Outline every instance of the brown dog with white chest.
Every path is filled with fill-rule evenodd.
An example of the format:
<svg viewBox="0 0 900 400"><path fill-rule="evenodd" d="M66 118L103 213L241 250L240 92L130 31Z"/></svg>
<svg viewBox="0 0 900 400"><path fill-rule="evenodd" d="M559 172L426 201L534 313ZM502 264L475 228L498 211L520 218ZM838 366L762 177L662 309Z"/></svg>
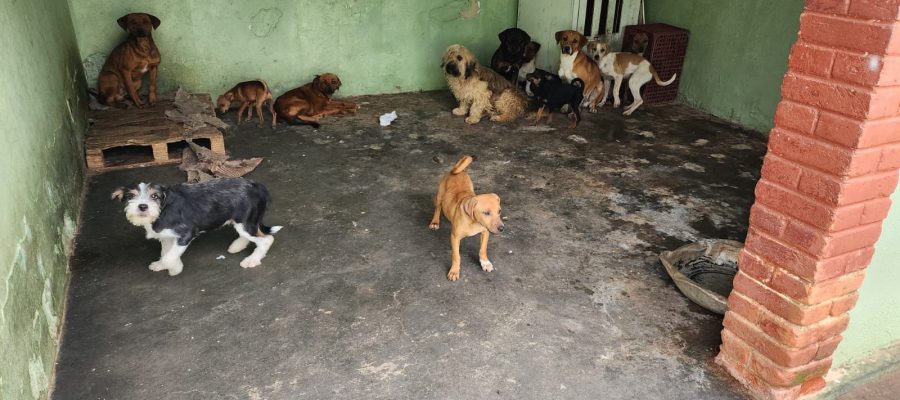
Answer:
<svg viewBox="0 0 900 400"><path fill-rule="evenodd" d="M487 255L487 246L490 233L498 234L505 228L500 215L501 209L499 196L493 193L475 195L473 184L465 169L475 159L471 156L463 156L453 168L440 182L434 203L434 214L429 226L432 231L439 229L441 213L451 222L451 267L446 277L451 281L455 281L459 278L461 261L459 251L460 243L463 238L481 234L481 244L479 254L480 265L484 271L489 272L493 271L493 265Z"/></svg>
<svg viewBox="0 0 900 400"><path fill-rule="evenodd" d="M157 98L157 69L161 59L160 53L152 38L152 32L159 27L160 21L157 17L144 13L131 13L120 18L116 21L128 34L127 40L115 47L106 60L98 77L98 90L100 94L100 101L107 105L125 100L126 92L136 107L143 108L144 106L138 94L145 74L149 74L149 89L147 101L151 106L155 105Z"/></svg>
<svg viewBox="0 0 900 400"><path fill-rule="evenodd" d="M232 102L240 102L241 105L238 111L238 116L237 123L241 125L243 112L247 109L247 121L252 120L252 107L248 107L253 103L258 115L260 129L264 126L262 106L268 102L269 106L269 110L272 116L272 128L274 129L276 125L276 116L274 108L274 100L266 82L262 80L240 82L222 95L218 97L217 103L220 113L225 113L231 108Z"/></svg>
<svg viewBox="0 0 900 400"><path fill-rule="evenodd" d="M597 112L597 105L603 92L603 82L598 64L589 58L582 50L589 40L579 32L573 30L557 31L555 37L561 51L559 69L558 73L562 80L570 84L577 77L584 82L582 107L589 107L590 112Z"/></svg>
<svg viewBox="0 0 900 400"><path fill-rule="evenodd" d="M284 93L275 100L275 109L278 116L291 124L310 125L316 128L320 126L318 122L323 116L332 115L342 115L355 113L359 108L355 103L332 100L332 96L342 85L341 80L334 73L325 73L315 76L313 81Z"/></svg>

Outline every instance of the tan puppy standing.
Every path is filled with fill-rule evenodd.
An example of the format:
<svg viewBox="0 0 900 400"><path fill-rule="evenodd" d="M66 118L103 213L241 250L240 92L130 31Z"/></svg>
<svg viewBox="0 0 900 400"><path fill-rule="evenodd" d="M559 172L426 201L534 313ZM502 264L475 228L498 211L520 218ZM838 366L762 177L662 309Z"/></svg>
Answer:
<svg viewBox="0 0 900 400"><path fill-rule="evenodd" d="M524 94L517 89L514 83L509 81L488 67L480 65L474 54L461 45L455 44L448 47L443 56L441 65L450 90L459 103L458 107L452 110L453 114L459 116L468 116L464 121L470 124L478 124L485 113L490 116L491 121L500 122L506 122L511 121L523 115L527 104L527 100Z"/></svg>
<svg viewBox="0 0 900 400"><path fill-rule="evenodd" d="M236 101L241 103L238 113L237 123L241 124L243 112L247 109L247 119L249 122L252 118L252 108L248 106L253 103L256 109L259 120L259 128L264 126L262 107L267 101L269 105L269 110L272 116L272 128L276 127L276 115L274 109L274 99L265 81L261 80L253 80L239 83L219 97L218 96L217 103L220 113L225 113L231 108L232 102Z"/></svg>
<svg viewBox="0 0 900 400"><path fill-rule="evenodd" d="M582 107L589 107L589 112L597 112L597 105L600 100L600 95L603 91L603 82L598 65L580 50L587 44L587 38L579 32L573 30L557 31L555 37L561 50L560 63L558 74L564 82L569 83L577 78L581 79L584 83Z"/></svg>
<svg viewBox="0 0 900 400"><path fill-rule="evenodd" d="M463 238L481 234L481 244L479 254L479 260L483 270L490 273L493 269L493 265L487 257L487 246L490 233L498 234L503 231L505 227L500 216L501 209L499 196L493 193L475 195L473 184L465 169L475 159L471 156L463 156L453 168L440 182L436 196L434 214L429 226L432 231L439 230L441 213L451 222L451 267L446 277L451 281L455 281L459 278L461 261L459 251L460 243Z"/></svg>
<svg viewBox="0 0 900 400"><path fill-rule="evenodd" d="M599 42L591 45L593 56L597 61L600 70L605 80L614 82L612 86L614 102L614 107L618 108L621 102L619 94L623 79L627 78L630 91L635 101L624 109L623 115L631 115L643 102L640 91L642 86L653 79L659 86L667 86L675 81L677 74L673 75L668 81L662 81L657 72L650 62L638 54L627 52L612 53L607 43ZM605 104L610 86L607 82L600 105Z"/></svg>

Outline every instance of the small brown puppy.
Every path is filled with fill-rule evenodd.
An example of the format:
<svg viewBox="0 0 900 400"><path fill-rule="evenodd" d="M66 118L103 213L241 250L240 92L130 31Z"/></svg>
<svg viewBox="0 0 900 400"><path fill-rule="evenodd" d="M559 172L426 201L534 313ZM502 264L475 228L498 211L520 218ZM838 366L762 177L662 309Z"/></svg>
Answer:
<svg viewBox="0 0 900 400"><path fill-rule="evenodd" d="M266 82L262 80L253 80L239 83L219 97L218 96L217 103L220 113L224 113L230 110L233 100L241 103L238 113L237 123L241 124L243 114L246 108L248 114L247 119L249 122L252 118L252 108L248 106L253 102L258 115L260 129L264 126L262 106L268 102L269 106L269 110L272 116L272 128L276 127L276 116L274 108L274 100L271 92L268 87Z"/></svg>
<svg viewBox="0 0 900 400"><path fill-rule="evenodd" d="M277 116L292 124L310 125L316 128L321 126L316 122L324 116L331 115L342 115L355 113L359 107L355 104L350 102L334 101L331 97L341 87L342 83L334 73L324 73L315 77L313 81L285 93L278 97L275 102L275 108Z"/></svg>
<svg viewBox="0 0 900 400"><path fill-rule="evenodd" d="M98 90L100 94L100 101L107 105L124 100L126 92L134 104L140 108L144 106L138 94L144 74L149 74L149 91L147 101L151 106L155 105L157 98L157 70L161 57L152 37L152 31L159 27L160 21L157 17L144 13L131 13L120 18L116 21L128 34L127 40L115 47L106 60L98 77Z"/></svg>
<svg viewBox="0 0 900 400"><path fill-rule="evenodd" d="M500 216L501 209L499 196L493 193L475 195L473 184L465 169L475 159L470 156L464 156L459 160L451 171L440 182L436 196L434 214L429 226L430 230L438 230L442 211L451 224L451 267L446 277L451 281L456 281L460 274L460 258L459 249L460 243L463 238L481 234L481 245L479 253L479 260L483 270L490 273L493 269L493 265L489 260L487 254L487 246L490 233L498 234L503 231L505 227Z"/></svg>

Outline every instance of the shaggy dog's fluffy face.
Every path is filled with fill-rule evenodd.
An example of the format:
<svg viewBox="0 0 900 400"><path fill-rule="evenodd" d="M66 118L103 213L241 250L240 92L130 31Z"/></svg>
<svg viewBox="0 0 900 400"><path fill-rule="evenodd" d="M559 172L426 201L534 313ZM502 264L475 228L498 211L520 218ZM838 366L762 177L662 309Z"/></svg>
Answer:
<svg viewBox="0 0 900 400"><path fill-rule="evenodd" d="M456 44L448 47L443 56L441 67L446 75L457 77L463 76L465 78L470 77L476 66L477 60L473 53L461 45Z"/></svg>
<svg viewBox="0 0 900 400"><path fill-rule="evenodd" d="M160 215L162 208L162 203L165 196L165 188L160 185L145 183L140 183L125 187L120 187L115 189L111 196L112 199L119 200L126 204L124 209L127 220L135 226L142 226L154 223Z"/></svg>

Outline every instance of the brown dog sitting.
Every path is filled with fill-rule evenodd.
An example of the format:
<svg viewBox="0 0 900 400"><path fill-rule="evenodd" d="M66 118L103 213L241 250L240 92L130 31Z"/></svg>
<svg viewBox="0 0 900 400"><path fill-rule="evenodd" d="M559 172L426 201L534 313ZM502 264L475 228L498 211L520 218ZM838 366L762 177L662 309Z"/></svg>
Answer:
<svg viewBox="0 0 900 400"><path fill-rule="evenodd" d="M143 75L149 74L149 90L147 101L151 106L155 105L157 98L157 68L161 59L160 54L152 38L152 31L158 28L160 24L160 20L154 16L144 13L132 13L119 18L117 22L128 34L127 40L115 47L106 60L99 74L98 81L99 100L108 105L125 100L126 92L137 107L143 108L143 103L138 94L142 84Z"/></svg>
<svg viewBox="0 0 900 400"><path fill-rule="evenodd" d="M272 116L272 128L276 127L276 116L274 108L274 100L266 82L262 80L253 80L239 83L219 97L218 96L217 103L220 113L225 113L231 108L232 102L240 102L241 105L238 111L238 116L237 123L241 125L243 112L247 109L247 121L252 120L252 107L248 106L253 103L258 115L260 129L264 126L262 106L268 102L269 106L269 110Z"/></svg>
<svg viewBox="0 0 900 400"><path fill-rule="evenodd" d="M302 86L289 91L278 97L275 102L275 108L277 116L292 124L310 125L317 129L320 125L316 122L324 116L332 115L354 114L359 107L354 103L332 100L332 96L340 87L342 83L334 73L324 73L315 77L313 81Z"/></svg>
<svg viewBox="0 0 900 400"><path fill-rule="evenodd" d="M439 230L441 212L451 223L451 267L446 277L451 281L455 281L459 278L461 261L459 251L460 243L463 238L481 234L481 244L479 254L479 260L483 270L490 273L493 269L493 265L487 257L487 246L490 233L498 234L503 231L505 227L500 216L500 197L493 193L475 195L473 184L465 169L475 159L470 156L463 156L453 168L440 182L435 200L434 214L429 226L431 230Z"/></svg>

